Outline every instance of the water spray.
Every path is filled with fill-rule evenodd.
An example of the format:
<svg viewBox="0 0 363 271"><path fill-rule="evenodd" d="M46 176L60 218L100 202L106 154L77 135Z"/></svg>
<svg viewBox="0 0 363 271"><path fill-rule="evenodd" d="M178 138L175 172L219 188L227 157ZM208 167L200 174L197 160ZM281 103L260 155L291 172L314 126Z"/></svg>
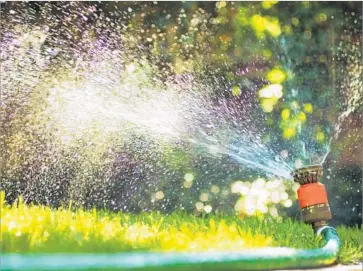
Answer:
<svg viewBox="0 0 363 271"><path fill-rule="evenodd" d="M3 85L9 94L4 96L13 97L12 93L24 86L18 84L23 81L27 89L30 81L33 86L45 85L45 89L50 89L46 96L51 110L60 107L63 111L45 112L45 120L50 114L53 118L54 126L63 128L71 134L81 128L87 129L90 123L102 123L101 130L106 133L123 132L130 125L142 134L173 137L179 134L183 123L188 123L183 131L191 133L189 127L197 127L196 119L203 113L200 122L206 123L206 119L214 119L212 112L217 112L218 122L226 116L227 121L234 114L224 115L220 108L208 111L210 101L199 97L200 93L215 89L215 85L207 87L197 84L195 94L188 84L170 83L163 94L164 86L158 87L145 70L153 70L155 66L140 62L143 65L129 64L124 67L122 63L129 63L143 52L124 49L129 47L133 49L134 34L128 30L117 32L109 31L124 25L111 26L98 15L88 19L98 20L97 29L99 33L103 33L101 26L106 28L109 38L100 34L99 40L94 43L94 37L84 37L79 44L72 38L66 39L54 33L70 33L70 26L81 34L90 26L77 22L80 15L84 18L90 14L89 8L83 11L70 11L77 20L60 26L55 22L59 20L69 21L69 12L57 12L57 17L51 16L44 18L46 29L54 27L58 31L35 30L27 22L31 19L15 18L19 21L12 21L10 30L15 22L15 34L11 35L5 31L5 55ZM194 253L144 252L114 253L105 254L97 253L34 254L5 253L1 255L1 270L29 270L142 270L146 271L157 270L181 271L195 270L270 270L296 268L313 268L332 264L337 260L340 244L338 236L334 228L328 225L331 215L325 186L317 180L324 174L321 165L298 168L292 172L293 179L299 183L298 198L303 221L313 227L316 235L321 235L326 245L317 249L295 249L284 247L272 247L231 252L227 251ZM216 147L218 153L228 154L242 164L287 178L291 169L281 161L269 159L270 154L268 149L247 141L240 147ZM68 73L55 78L57 82L64 79L65 83L48 86L47 81L43 83L42 78L51 78L54 69L48 69L46 63L54 58L54 49L60 47L58 59L65 57L63 62L54 62L56 67L70 66L68 58L75 58L77 62L72 69L73 76L68 79ZM362 96L357 94L351 103L349 114ZM252 122L241 123L247 127L242 136L248 135ZM123 44L110 51L106 44ZM203 147L210 147L210 142L202 142L197 144ZM27 98L35 96L22 91L18 91ZM184 89L189 89L190 95L186 95ZM27 26L24 30L20 27L22 23ZM44 51L51 55L44 58ZM19 12L19 14L33 14L29 12ZM80 85L78 78L84 78ZM253 134L254 142L257 134ZM48 36L47 43L43 43Z"/></svg>

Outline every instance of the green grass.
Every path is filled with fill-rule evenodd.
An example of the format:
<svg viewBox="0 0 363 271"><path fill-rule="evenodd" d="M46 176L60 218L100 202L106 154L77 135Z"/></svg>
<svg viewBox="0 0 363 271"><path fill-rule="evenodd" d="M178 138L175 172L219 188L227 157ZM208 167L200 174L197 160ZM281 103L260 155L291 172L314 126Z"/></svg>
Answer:
<svg viewBox="0 0 363 271"><path fill-rule="evenodd" d="M137 215L93 210L89 211L79 210L74 212L67 208L53 210L45 206L29 206L20 202L16 205L10 206L4 203L4 195L1 193L1 212L2 252L20 252L24 253L33 252L114 252L142 250L159 251L181 251L236 250L254 247L277 246L284 246L296 248L319 248L323 241L315 236L310 226L288 219L274 219L270 217L245 217L214 215L199 217L184 213L174 213L170 215L164 215L156 213L145 213ZM359 262L362 257L361 231L357 228L337 227L342 244L338 262L342 264L349 264Z"/></svg>

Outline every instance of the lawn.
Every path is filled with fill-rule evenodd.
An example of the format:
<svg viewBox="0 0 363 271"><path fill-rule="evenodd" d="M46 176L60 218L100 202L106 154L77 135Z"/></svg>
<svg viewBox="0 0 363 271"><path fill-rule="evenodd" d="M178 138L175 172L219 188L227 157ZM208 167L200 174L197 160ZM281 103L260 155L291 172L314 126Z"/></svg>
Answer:
<svg viewBox="0 0 363 271"><path fill-rule="evenodd" d="M13 205L7 205L4 201L4 194L1 193L1 211L2 253L19 252L25 253L32 252L115 252L142 250L155 251L182 251L239 250L250 248L273 246L286 246L296 248L316 248L322 245L322 241L315 236L310 226L288 219L274 219L270 217L245 217L214 215L199 217L184 213L174 213L169 215L154 213L133 214L115 213L93 209L88 211L82 210L72 211L70 207L54 209L44 206L25 205L21 199ZM338 227L337 230L341 239L342 245L338 261L342 264L350 264L360 261L362 256L361 230L356 228Z"/></svg>

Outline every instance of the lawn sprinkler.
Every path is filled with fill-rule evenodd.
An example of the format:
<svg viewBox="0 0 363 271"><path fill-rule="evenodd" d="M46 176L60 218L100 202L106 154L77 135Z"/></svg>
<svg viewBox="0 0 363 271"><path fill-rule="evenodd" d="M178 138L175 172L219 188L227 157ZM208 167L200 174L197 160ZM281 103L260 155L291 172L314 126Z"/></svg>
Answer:
<svg viewBox="0 0 363 271"><path fill-rule="evenodd" d="M313 165L311 166L305 167L297 169L292 172L293 177L295 182L297 182L301 185L297 191L299 204L301 209L301 213L302 219L305 223L311 224L315 232L322 227L327 226L327 221L332 218L326 190L324 184L320 183L318 179L323 175L323 169L321 165Z"/></svg>

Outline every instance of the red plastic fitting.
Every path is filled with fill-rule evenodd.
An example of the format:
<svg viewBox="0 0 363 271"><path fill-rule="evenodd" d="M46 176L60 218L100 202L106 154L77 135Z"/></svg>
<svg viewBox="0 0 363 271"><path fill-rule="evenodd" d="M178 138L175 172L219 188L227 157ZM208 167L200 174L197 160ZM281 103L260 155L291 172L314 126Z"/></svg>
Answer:
<svg viewBox="0 0 363 271"><path fill-rule="evenodd" d="M297 191L299 204L301 208L305 208L314 205L328 203L328 199L326 190L325 186L322 183L318 182L316 183L312 183L301 185Z"/></svg>

